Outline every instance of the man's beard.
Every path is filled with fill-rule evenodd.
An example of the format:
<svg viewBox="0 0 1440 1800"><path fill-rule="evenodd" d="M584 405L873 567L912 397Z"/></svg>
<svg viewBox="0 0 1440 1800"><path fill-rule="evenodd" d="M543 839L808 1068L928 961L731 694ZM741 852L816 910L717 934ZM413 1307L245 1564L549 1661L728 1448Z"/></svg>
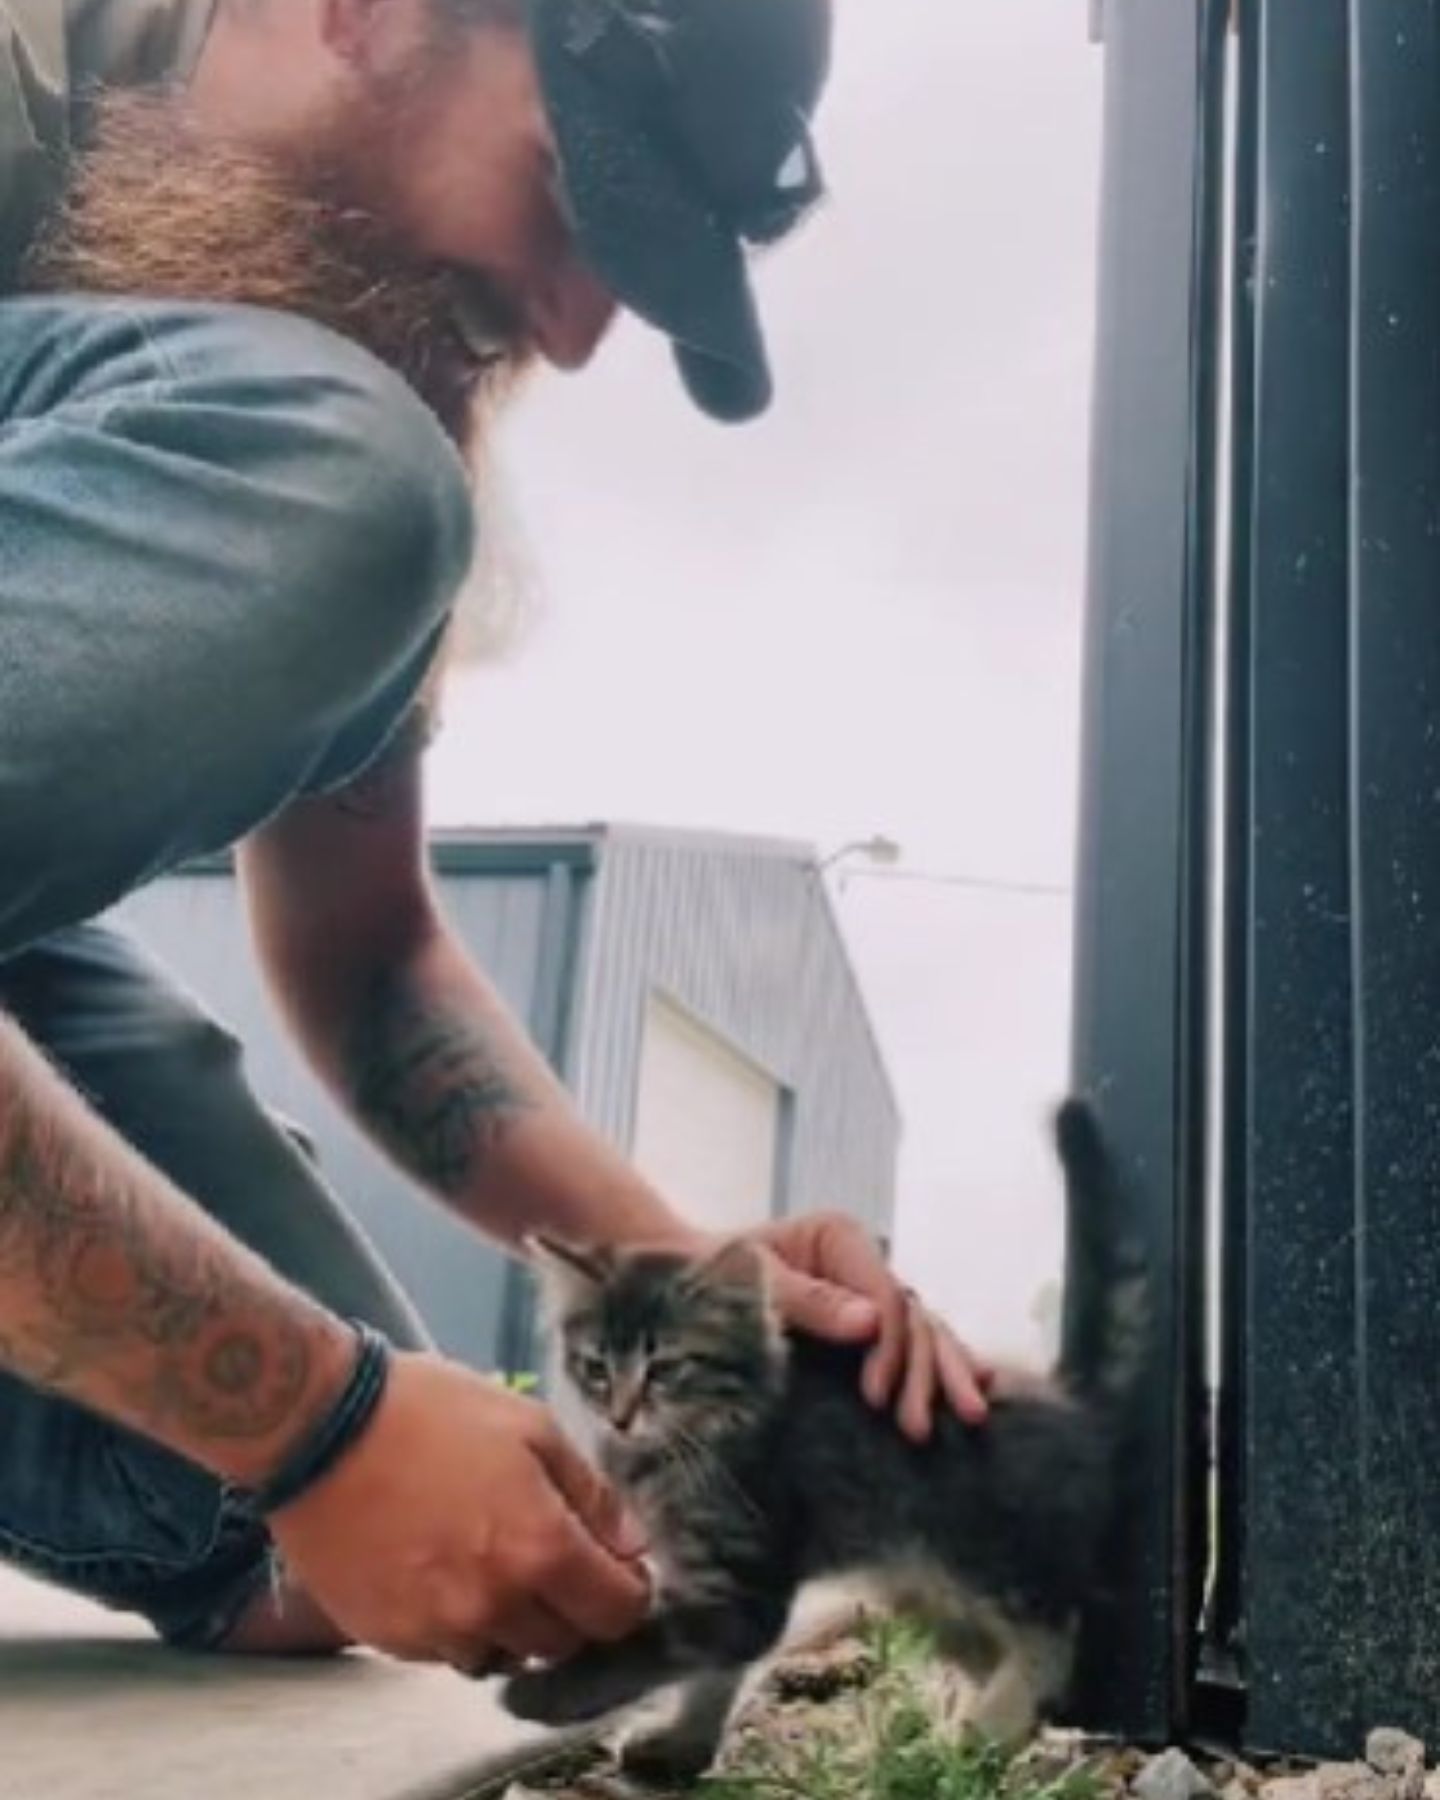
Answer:
<svg viewBox="0 0 1440 1800"><path fill-rule="evenodd" d="M477 277L424 261L405 249L374 214L350 199L342 170L360 163L360 122L349 122L346 138L320 130L302 150L262 150L227 142L198 129L183 100L114 94L101 100L93 140L77 157L65 198L29 252L19 285L30 293L74 292L255 305L303 315L355 341L398 372L428 404L452 439L472 458L483 453L483 424L530 359L513 311ZM473 346L477 323L496 352L480 355ZM456 315L462 304L469 324L462 333Z"/></svg>

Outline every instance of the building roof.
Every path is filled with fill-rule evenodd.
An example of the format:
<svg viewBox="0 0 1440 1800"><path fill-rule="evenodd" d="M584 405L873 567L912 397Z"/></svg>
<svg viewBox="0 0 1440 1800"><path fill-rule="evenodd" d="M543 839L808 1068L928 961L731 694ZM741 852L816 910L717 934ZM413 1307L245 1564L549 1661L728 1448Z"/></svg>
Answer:
<svg viewBox="0 0 1440 1800"><path fill-rule="evenodd" d="M756 856L803 863L818 862L818 848L809 842L714 830L647 825L608 821L583 824L485 827L447 827L431 830L430 841L441 852L448 846L487 847L537 850L549 848L598 850L607 844L684 849L701 853Z"/></svg>
<svg viewBox="0 0 1440 1800"><path fill-rule="evenodd" d="M429 836L437 867L443 872L490 871L512 859L522 867L563 857L588 866L599 860L606 846L684 850L699 855L763 858L820 871L818 848L810 842L712 830L611 822L594 822L580 825L453 827L432 830ZM899 1100L870 1004L828 886L817 882L821 912L850 985L883 1082L898 1115Z"/></svg>
<svg viewBox="0 0 1440 1800"><path fill-rule="evenodd" d="M677 850L718 857L762 858L820 872L820 858L816 845L804 841L712 830L611 822L582 824L437 827L427 833L433 859L440 873L488 875L537 871L560 861L588 870L600 861L606 846ZM885 1087L898 1114L898 1097L871 1008L828 887L819 880L820 910L848 978ZM187 864L189 873L223 873L234 867L231 854L226 852Z"/></svg>

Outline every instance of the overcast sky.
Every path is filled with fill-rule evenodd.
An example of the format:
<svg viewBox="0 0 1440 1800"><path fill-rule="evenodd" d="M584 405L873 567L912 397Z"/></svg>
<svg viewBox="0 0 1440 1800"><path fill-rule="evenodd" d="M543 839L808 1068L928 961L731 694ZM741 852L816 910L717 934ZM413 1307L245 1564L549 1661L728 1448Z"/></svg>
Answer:
<svg viewBox="0 0 1440 1800"><path fill-rule="evenodd" d="M834 200L762 274L780 397L768 420L736 433L689 413L659 340L627 327L584 377L547 380L526 401L508 431L508 478L543 582L544 614L520 655L460 679L434 761L440 823L552 823L609 819L798 836L826 849L880 831L901 841L909 870L1066 886L1071 879L1101 65L1080 0L840 0L839 65L821 131ZM1064 1084L1070 916L1066 899L855 878L837 900L907 1113L896 1255L961 1329L994 1348L1027 1348L1034 1291L1060 1267L1060 1199L1043 1134L1043 1111Z"/></svg>

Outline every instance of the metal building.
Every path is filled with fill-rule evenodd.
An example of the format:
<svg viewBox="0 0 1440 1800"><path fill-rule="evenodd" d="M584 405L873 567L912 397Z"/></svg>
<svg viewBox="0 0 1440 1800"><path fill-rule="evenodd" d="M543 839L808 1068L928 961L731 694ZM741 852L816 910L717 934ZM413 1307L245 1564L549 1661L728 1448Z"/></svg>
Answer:
<svg viewBox="0 0 1440 1800"><path fill-rule="evenodd" d="M695 1220L721 1229L820 1206L848 1209L883 1238L890 1232L899 1131L897 1103L812 849L802 845L689 833L600 826L574 830L468 832L436 837L432 856L445 908L460 935L575 1095L581 1111ZM443 1348L482 1367L533 1367L529 1278L396 1175L341 1114L280 1030L246 941L242 909L228 858L195 864L126 902L116 920L146 941L247 1043L250 1077L260 1096L312 1139L328 1178L354 1210L425 1313Z"/></svg>

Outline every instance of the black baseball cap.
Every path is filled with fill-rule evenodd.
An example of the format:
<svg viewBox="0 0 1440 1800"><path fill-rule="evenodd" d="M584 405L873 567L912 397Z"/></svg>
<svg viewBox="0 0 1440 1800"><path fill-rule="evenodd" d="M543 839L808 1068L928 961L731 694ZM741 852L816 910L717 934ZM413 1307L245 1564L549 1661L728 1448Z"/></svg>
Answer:
<svg viewBox="0 0 1440 1800"><path fill-rule="evenodd" d="M738 423L764 412L772 396L772 380L747 266L750 249L783 239L821 198L825 187L809 132L830 62L830 0L529 0L527 12L567 205L581 252L623 305L670 337L686 385L695 401L714 418Z"/></svg>

